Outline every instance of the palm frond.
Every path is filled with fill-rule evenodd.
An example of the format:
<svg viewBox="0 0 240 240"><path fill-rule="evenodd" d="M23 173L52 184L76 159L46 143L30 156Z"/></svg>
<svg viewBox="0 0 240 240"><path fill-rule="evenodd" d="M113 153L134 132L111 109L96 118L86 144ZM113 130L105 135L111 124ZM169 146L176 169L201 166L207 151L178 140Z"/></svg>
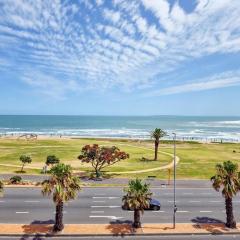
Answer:
<svg viewBox="0 0 240 240"><path fill-rule="evenodd" d="M238 171L238 165L231 162L232 161L227 161L222 164L217 164L216 167L216 174L212 177L211 178L213 188L217 191L218 191L222 190L222 195L225 197L231 198L237 194L237 193L240 189L240 174Z"/></svg>
<svg viewBox="0 0 240 240"><path fill-rule="evenodd" d="M53 195L53 200L56 204L62 202L66 202L77 197L77 192L81 190L80 183L80 179L77 177L73 175L72 169L70 165L66 165L62 163L60 163L52 167L50 171L51 175L50 179L43 181L42 186L42 194L45 195Z"/></svg>

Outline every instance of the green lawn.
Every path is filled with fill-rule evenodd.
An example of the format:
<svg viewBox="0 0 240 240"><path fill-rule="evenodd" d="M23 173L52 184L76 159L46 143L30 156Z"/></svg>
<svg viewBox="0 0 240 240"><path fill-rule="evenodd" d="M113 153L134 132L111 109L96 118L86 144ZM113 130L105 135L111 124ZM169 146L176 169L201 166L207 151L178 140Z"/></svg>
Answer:
<svg viewBox="0 0 240 240"><path fill-rule="evenodd" d="M163 154L160 152L158 161L141 161L142 157L149 159L153 159L153 143L146 141L126 141L114 140L76 139L42 140L32 141L20 140L0 139L0 164L9 164L20 165L19 156L22 154L27 154L31 155L33 162L29 166L37 168L35 169L26 169L26 173L40 173L39 168L42 168L46 159L47 155L52 155L54 154L60 158L63 162L71 164L75 170L79 170L90 171L91 169L89 165L81 163L77 158L80 153L81 148L86 144L98 143L100 145L116 145L122 150L130 154L130 159L125 160L105 169L107 171L126 171L146 169L163 166L172 161L171 157ZM180 162L177 168L177 178L186 179L207 179L214 174L216 163L220 163L224 161L229 160L236 162L240 159L240 144L211 144L189 143L177 143L177 154L180 158ZM167 178L167 170L162 170L149 173L134 174L131 176L129 174L120 176L123 177L146 177L150 175L155 175L159 178L163 179ZM160 145L160 151L172 153L172 142L166 142ZM17 167L10 167L0 166L0 173L13 173L19 170Z"/></svg>

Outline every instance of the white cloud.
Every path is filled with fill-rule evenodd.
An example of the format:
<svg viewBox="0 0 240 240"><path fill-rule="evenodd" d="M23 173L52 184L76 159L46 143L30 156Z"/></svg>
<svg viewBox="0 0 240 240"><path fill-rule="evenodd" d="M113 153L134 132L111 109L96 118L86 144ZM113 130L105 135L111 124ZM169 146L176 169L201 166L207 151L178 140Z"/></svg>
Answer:
<svg viewBox="0 0 240 240"><path fill-rule="evenodd" d="M176 86L169 87L158 90L152 91L144 95L147 96L154 96L169 95L182 93L191 92L195 92L199 91L215 89L228 87L240 85L240 71L236 72L227 72L209 77L197 80L197 81L180 85Z"/></svg>
<svg viewBox="0 0 240 240"><path fill-rule="evenodd" d="M26 72L24 74L21 78L22 81L26 83L30 86L37 90L37 91L56 99L64 99L65 94L69 91L74 92L78 92L82 91L83 87L80 86L77 82L77 81L71 79L63 82L56 77L42 72L37 70L35 70L25 69Z"/></svg>
<svg viewBox="0 0 240 240"><path fill-rule="evenodd" d="M73 85L82 86L89 86L97 89L118 86L125 89L135 89L141 85L148 86L153 86L153 80L158 81L157 76L174 70L185 61L210 55L216 53L235 53L240 51L240 0L198 0L198 5L192 13L186 13L177 1L171 9L167 0L114 0L112 6L109 0L107 7L103 0L90 1L86 0L81 0L77 2L52 0L53 1L38 0L34 1L26 0L12 0L6 1L0 0L1 7L0 14L0 50L8 57L7 61L14 64L20 75L24 76L25 82L30 85L39 89L56 87L60 96L73 89L63 86L65 80L68 84L71 79L76 79ZM42 77L26 79L25 69L35 68L39 69L37 73ZM157 21L148 21L143 13L142 9L150 11ZM53 78L46 78L41 75L41 70L44 75L48 71ZM60 91L61 85L65 89ZM211 85L205 84L209 89ZM179 82L179 86L185 85ZM190 88L195 86L186 85ZM66 76L66 80L61 75ZM173 91L178 91L178 87Z"/></svg>
<svg viewBox="0 0 240 240"><path fill-rule="evenodd" d="M120 21L120 17L121 17L119 12L115 12L111 10L107 9L105 9L104 12L104 17L109 20L113 23L115 24L118 23L119 19Z"/></svg>

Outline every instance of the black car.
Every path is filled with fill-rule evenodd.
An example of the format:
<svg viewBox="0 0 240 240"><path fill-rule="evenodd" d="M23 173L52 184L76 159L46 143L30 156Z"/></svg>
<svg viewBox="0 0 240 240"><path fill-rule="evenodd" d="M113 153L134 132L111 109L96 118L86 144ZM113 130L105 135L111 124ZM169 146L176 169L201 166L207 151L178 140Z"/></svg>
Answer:
<svg viewBox="0 0 240 240"><path fill-rule="evenodd" d="M161 207L161 205L159 201L155 199L150 199L149 206L150 207L144 210L150 210L159 211ZM122 208L124 210L134 210L132 209L128 206L127 205L123 205Z"/></svg>

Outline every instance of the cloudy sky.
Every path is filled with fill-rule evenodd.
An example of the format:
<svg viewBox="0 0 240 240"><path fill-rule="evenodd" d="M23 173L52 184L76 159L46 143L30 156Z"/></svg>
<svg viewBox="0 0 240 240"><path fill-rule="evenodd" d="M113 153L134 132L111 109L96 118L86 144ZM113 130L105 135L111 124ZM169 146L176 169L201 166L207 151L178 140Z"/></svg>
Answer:
<svg viewBox="0 0 240 240"><path fill-rule="evenodd" d="M100 115L156 115L163 114L186 115L240 115L239 101L240 100L240 0L234 0L72 0L0 0L0 114L87 114Z"/></svg>

